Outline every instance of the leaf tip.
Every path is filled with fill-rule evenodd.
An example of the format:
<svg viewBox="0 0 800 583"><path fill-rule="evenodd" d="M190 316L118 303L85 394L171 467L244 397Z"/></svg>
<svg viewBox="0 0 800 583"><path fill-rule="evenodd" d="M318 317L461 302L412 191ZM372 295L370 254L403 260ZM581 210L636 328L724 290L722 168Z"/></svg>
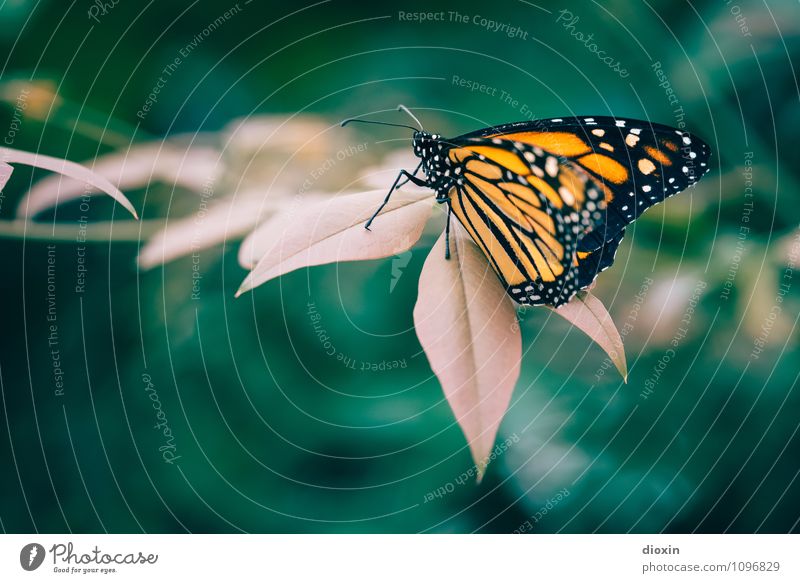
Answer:
<svg viewBox="0 0 800 583"><path fill-rule="evenodd" d="M614 363L616 367L623 379L626 385L628 382L628 374L627 363L624 352L624 348L621 348L621 354L615 354Z"/></svg>
<svg viewBox="0 0 800 583"><path fill-rule="evenodd" d="M486 461L476 464L476 485L480 485L485 474L488 464L488 460L484 460Z"/></svg>
<svg viewBox="0 0 800 583"><path fill-rule="evenodd" d="M245 293L251 290L255 287L253 284L253 275L251 271L245 278L240 285L238 289L234 294L234 298L238 298Z"/></svg>
<svg viewBox="0 0 800 583"><path fill-rule="evenodd" d="M242 295L250 291L256 287L253 282L252 274L249 274L243 281L234 295L234 298L238 298Z"/></svg>

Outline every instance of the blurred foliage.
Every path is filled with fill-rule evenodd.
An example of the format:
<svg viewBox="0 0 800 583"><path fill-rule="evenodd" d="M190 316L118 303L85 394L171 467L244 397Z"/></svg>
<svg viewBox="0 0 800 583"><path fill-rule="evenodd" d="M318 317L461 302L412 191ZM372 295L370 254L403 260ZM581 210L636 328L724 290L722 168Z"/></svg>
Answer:
<svg viewBox="0 0 800 583"><path fill-rule="evenodd" d="M449 5L418 1L386 6L334 0L309 7L273 2L239 3L237 12L205 37L202 31L234 5L216 2L140 4L122 1L95 21L88 18L89 2L60 5L52 1L5 3L0 10L0 41L4 54L1 132L23 114L12 146L81 161L177 133L222 132L231 120L256 114L316 114L331 123L362 113L405 123L394 109L399 102L414 108L427 127L447 135L534 115L611 114L686 126L713 145L714 169L695 189L649 211L631 228L614 267L600 277L595 293L605 300L625 337L631 373L626 386L590 341L542 309L522 312L525 354L522 377L499 437L520 439L492 464L481 485L456 481L471 466L467 447L415 338L411 317L424 250L394 260L327 266L291 274L235 301L232 296L244 275L231 243L199 253L202 277L199 298L192 299L192 256L144 273L134 267L138 245L123 243L86 245L86 290L75 293L78 245L63 240L49 253L47 241L4 239L3 324L0 376L4 430L0 439L0 525L4 531L512 532L566 490L532 532L784 532L796 529L800 516L797 316L800 303L796 266L800 156L794 143L800 118L794 59L800 55L800 9L795 2L717 2L460 2ZM184 214L193 194L167 183L128 193L147 218ZM408 145L404 131L375 127L356 135L342 132L342 147L366 141L370 146L350 162L371 167L383 152ZM56 324L65 391L55 396L48 316L48 257L55 257ZM149 374L181 458L172 465L162 460L163 437L142 374ZM0 202L0 219L12 219L15 204L40 173L19 168ZM585 34L631 73L624 79L604 64L571 31ZM512 38L473 23L474 16L521 27L528 39ZM168 76L150 111L138 116L159 79L182 51L188 53ZM397 12L444 11L444 22L402 22ZM328 355L308 315L312 301L336 353ZM120 214L107 200L91 202L90 219L103 221ZM73 204L58 210L58 220L74 221L80 214ZM453 76L497 89L469 92ZM557 20L563 9L578 17L572 30ZM25 87L32 92L23 112L14 104ZM449 21L449 10L467 16L467 23ZM679 100L671 104L663 79Z"/></svg>

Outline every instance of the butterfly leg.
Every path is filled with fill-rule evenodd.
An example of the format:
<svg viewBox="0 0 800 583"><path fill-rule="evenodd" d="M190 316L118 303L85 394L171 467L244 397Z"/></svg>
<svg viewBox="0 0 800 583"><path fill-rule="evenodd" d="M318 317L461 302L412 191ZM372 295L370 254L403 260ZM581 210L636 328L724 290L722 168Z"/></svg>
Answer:
<svg viewBox="0 0 800 583"><path fill-rule="evenodd" d="M395 188L396 189L401 187L410 181L411 178L407 176L404 180L399 183ZM414 176L418 173L422 166L422 162L419 163L419 164L411 174ZM420 185L419 183L415 181L416 186L424 186L425 184Z"/></svg>
<svg viewBox="0 0 800 583"><path fill-rule="evenodd" d="M452 211L448 204L445 234L445 259L449 260L451 255L450 252L450 223Z"/></svg>
<svg viewBox="0 0 800 583"><path fill-rule="evenodd" d="M421 163L414 172L413 174L408 172L407 170L401 170L391 188L382 203L375 212L365 224L365 229L369 230L370 225L388 203L392 194L396 189L410 181L419 186L426 186L427 182L423 179L419 178L414 175L420 170ZM401 178L406 178L401 184Z"/></svg>

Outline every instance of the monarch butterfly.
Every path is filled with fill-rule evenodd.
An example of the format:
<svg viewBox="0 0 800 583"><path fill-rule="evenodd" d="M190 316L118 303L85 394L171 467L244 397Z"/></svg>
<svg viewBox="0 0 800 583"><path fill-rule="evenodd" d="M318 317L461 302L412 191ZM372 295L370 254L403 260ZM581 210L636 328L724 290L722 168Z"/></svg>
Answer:
<svg viewBox="0 0 800 583"><path fill-rule="evenodd" d="M364 226L368 229L396 189L407 182L434 189L437 202L448 205L446 234L448 258L450 218L454 214L487 258L509 295L520 304L559 306L568 302L580 290L590 286L599 273L612 265L626 227L650 207L696 183L709 169L710 148L705 142L687 132L666 126L638 120L596 116L558 118L511 123L483 129L449 139L423 130L418 120L405 106L398 107L410 115L420 127L357 119L344 120L343 125L353 121L403 127L413 130L413 151L420 161L414 172L401 171L379 208Z"/></svg>

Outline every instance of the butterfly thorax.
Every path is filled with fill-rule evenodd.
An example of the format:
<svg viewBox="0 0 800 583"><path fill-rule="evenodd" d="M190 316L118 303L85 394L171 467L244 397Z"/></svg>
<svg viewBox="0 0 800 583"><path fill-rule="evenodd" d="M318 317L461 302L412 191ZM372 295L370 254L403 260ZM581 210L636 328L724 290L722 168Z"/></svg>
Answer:
<svg viewBox="0 0 800 583"><path fill-rule="evenodd" d="M422 160L422 169L425 174L428 187L436 191L438 202L443 202L447 200L449 192L457 180L451 167L448 152L450 146L443 142L440 135L422 131L416 131L413 137L413 150L415 155Z"/></svg>

